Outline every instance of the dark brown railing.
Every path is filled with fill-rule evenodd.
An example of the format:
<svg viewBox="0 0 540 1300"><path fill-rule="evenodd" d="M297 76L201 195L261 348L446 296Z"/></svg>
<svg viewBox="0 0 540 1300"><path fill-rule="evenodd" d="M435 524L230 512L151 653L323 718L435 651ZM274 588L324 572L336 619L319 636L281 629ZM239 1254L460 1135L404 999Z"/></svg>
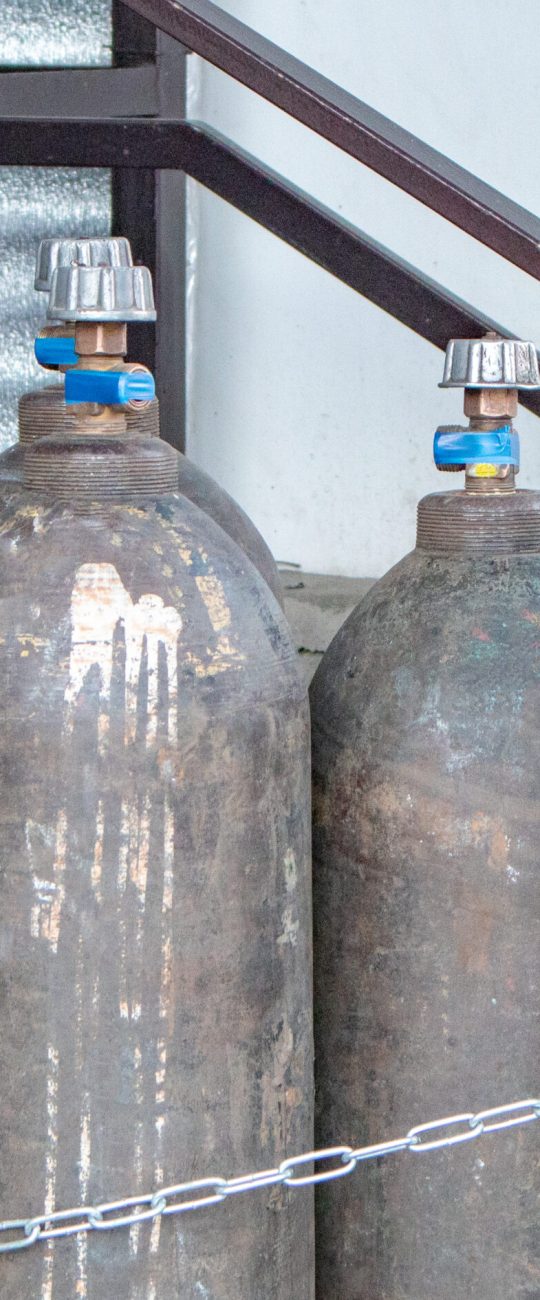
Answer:
<svg viewBox="0 0 540 1300"><path fill-rule="evenodd" d="M186 46L329 141L536 278L540 278L540 220L390 120L207 0L126 0L130 7Z"/></svg>
<svg viewBox="0 0 540 1300"><path fill-rule="evenodd" d="M5 73L0 76L0 164L112 167L115 180L115 226L132 238L138 257L156 270L160 318L155 361L162 400L177 401L179 358L183 293L181 259L171 259L171 248L178 247L178 192L166 178L188 174L439 348L452 336L477 336L492 327L509 337L513 332L488 318L205 125L186 121L183 109L183 55L186 49L197 53L532 276L540 280L540 219L206 0L126 0L126 7L115 0L115 47L117 67L108 69ZM41 86L40 117L20 114L25 78L27 86ZM540 416L540 393L522 393L521 402ZM66 99L71 98L78 116L65 117ZM176 331L176 351L170 347L172 325ZM2 87L10 88L8 108Z"/></svg>

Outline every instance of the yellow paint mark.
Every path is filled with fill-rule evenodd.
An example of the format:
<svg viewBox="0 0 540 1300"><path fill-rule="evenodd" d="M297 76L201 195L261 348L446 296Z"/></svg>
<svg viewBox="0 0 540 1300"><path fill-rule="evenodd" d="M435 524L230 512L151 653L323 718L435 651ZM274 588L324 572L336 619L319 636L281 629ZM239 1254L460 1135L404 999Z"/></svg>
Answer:
<svg viewBox="0 0 540 1300"><path fill-rule="evenodd" d="M42 648L48 644L47 639L36 636L29 633L21 633L17 635L16 640L22 645L38 649Z"/></svg>
<svg viewBox="0 0 540 1300"><path fill-rule="evenodd" d="M10 516L0 527L0 535L4 535L13 529L17 527L19 523L23 523L25 519L38 519L41 513L41 508L34 505L30 505L19 508L14 515Z"/></svg>
<svg viewBox="0 0 540 1300"><path fill-rule="evenodd" d="M215 653L207 646L208 662L197 661L193 656L196 676L200 678L211 676L227 671L232 668L239 667L241 663L245 661L245 655L234 647L227 638L222 636L217 643Z"/></svg>
<svg viewBox="0 0 540 1300"><path fill-rule="evenodd" d="M193 552L189 545L183 543L175 534L175 539L177 543L178 552L185 565L189 568L193 565Z"/></svg>
<svg viewBox="0 0 540 1300"><path fill-rule="evenodd" d="M219 632L229 627L231 622L231 615L222 584L215 575L208 574L203 576L197 576L195 582L204 602L214 631Z"/></svg>

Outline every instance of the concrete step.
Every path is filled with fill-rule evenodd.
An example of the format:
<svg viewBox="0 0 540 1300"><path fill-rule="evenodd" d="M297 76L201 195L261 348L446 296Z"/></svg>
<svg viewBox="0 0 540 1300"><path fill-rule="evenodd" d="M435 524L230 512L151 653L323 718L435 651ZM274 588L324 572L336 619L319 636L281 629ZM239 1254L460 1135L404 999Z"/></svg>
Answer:
<svg viewBox="0 0 540 1300"><path fill-rule="evenodd" d="M374 578L350 578L306 573L301 570L283 567L280 571L285 595L285 611L291 627L298 652L301 669L309 683L327 647L352 610L374 582Z"/></svg>

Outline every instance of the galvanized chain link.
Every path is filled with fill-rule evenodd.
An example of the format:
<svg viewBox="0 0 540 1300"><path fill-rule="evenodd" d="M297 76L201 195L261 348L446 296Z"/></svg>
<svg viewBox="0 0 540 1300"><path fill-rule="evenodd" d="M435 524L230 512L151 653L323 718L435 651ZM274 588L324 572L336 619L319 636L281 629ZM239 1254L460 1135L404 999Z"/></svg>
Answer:
<svg viewBox="0 0 540 1300"><path fill-rule="evenodd" d="M231 1178L213 1177L184 1182L93 1206L81 1206L28 1218L0 1222L0 1234L7 1234L8 1240L0 1241L0 1254L28 1248L37 1242L94 1231L102 1232L126 1227L146 1221L214 1206L233 1196L279 1185L299 1189L351 1175L360 1162L404 1151L417 1155L450 1147L540 1119L540 1099L527 1099L474 1113L468 1112L413 1126L405 1136L354 1149L348 1146L339 1146L305 1153L285 1159L277 1168ZM329 1167L306 1173L296 1173L309 1166L324 1165Z"/></svg>

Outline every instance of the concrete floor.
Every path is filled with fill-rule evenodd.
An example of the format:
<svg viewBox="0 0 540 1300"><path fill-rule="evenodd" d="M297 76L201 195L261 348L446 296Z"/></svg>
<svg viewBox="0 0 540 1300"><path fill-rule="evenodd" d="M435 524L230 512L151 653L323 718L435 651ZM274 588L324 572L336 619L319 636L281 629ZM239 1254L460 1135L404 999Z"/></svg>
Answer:
<svg viewBox="0 0 540 1300"><path fill-rule="evenodd" d="M375 579L363 578L354 579L305 573L300 570L282 567L281 574L285 596L285 609L298 651L301 669L309 683L325 650L346 618L372 584Z"/></svg>

